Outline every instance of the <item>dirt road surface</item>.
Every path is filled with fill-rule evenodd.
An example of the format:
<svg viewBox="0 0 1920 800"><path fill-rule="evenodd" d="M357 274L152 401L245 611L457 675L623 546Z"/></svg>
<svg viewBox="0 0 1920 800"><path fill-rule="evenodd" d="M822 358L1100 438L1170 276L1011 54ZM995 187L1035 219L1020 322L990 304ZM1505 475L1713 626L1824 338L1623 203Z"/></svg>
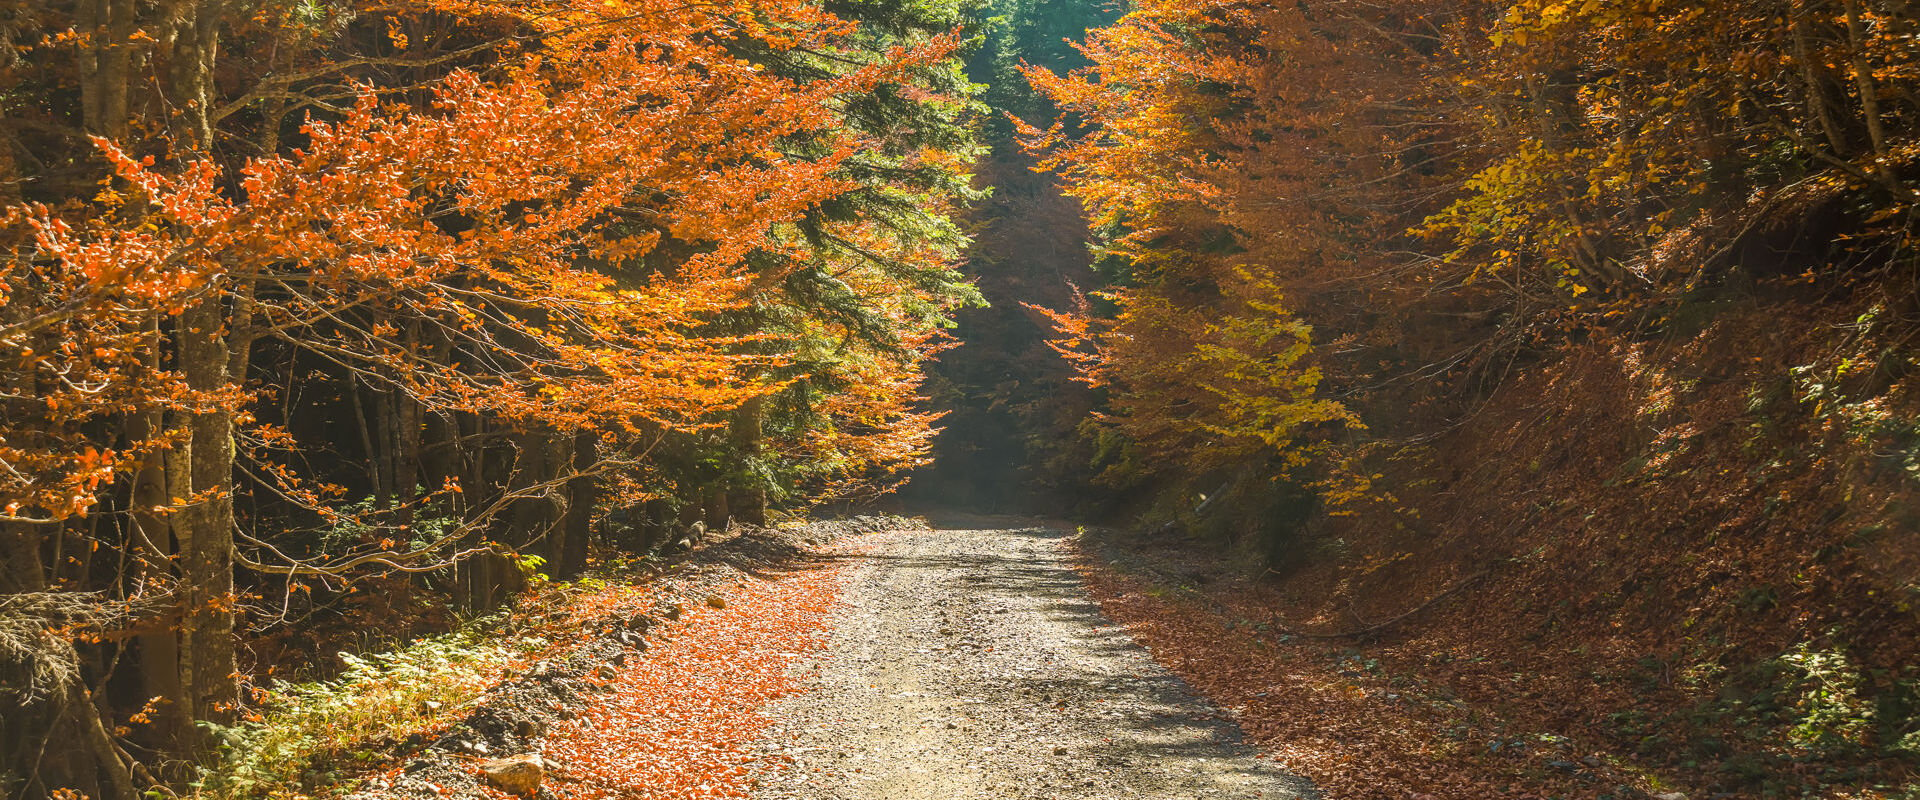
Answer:
<svg viewBox="0 0 1920 800"><path fill-rule="evenodd" d="M965 798L1163 800L1203 798L1313 798L1311 787L1246 745L1231 720L1194 694L1099 612L1072 571L1066 531L1031 529L907 531L882 534L861 558L839 609L830 646L806 667L808 690L769 707L777 723L759 749L765 756L791 758L791 767L760 774L756 797L768 800L961 800Z"/></svg>

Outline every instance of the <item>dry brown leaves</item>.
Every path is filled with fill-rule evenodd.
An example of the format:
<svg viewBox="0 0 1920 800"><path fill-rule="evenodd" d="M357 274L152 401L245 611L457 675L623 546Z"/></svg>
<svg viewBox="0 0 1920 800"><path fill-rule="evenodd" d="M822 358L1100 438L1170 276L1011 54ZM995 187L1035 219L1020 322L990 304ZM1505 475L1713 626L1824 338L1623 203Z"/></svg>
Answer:
<svg viewBox="0 0 1920 800"><path fill-rule="evenodd" d="M1569 779L1543 774L1536 759L1487 751L1484 733L1464 709L1415 698L1374 676L1323 657L1327 645L1278 644L1274 637L1235 626L1226 615L1170 595L1149 581L1083 556L1080 569L1103 612L1120 622L1164 664L1214 702L1232 713L1251 739L1289 769L1312 780L1330 800L1406 800L1410 798L1589 798L1614 789L1611 782L1575 784Z"/></svg>

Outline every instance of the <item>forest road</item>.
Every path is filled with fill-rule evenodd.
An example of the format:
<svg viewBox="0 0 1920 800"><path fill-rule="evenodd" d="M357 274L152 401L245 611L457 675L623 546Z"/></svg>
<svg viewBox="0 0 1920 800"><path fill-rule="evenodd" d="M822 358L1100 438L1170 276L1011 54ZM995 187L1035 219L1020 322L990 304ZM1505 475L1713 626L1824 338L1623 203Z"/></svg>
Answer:
<svg viewBox="0 0 1920 800"><path fill-rule="evenodd" d="M1205 798L1312 798L1312 788L1245 744L1231 719L1192 692L1098 610L1072 568L1068 532L1034 529L906 531L882 534L854 568L828 649L805 666L807 690L767 707L777 722L758 748L763 756L791 758L791 767L760 773L755 797L768 800L1016 798L1162 800Z"/></svg>

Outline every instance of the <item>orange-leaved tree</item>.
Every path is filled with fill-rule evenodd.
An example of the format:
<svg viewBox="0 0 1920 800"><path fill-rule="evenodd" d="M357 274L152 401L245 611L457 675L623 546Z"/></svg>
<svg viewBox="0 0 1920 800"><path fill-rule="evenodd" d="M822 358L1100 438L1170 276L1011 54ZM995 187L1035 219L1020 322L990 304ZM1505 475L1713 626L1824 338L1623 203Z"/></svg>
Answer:
<svg viewBox="0 0 1920 800"><path fill-rule="evenodd" d="M811 244L789 232L812 211L859 186L842 169L875 142L844 124L843 102L948 56L953 43L933 40L818 79L785 78L738 54L747 41L774 51L842 48L858 31L808 2L728 2L685 11L593 4L435 6L430 12L467 11L532 52L414 86L359 85L349 103L300 127L292 148L242 159L221 158L210 125L194 126L163 163L100 141L118 176L89 215L38 205L13 212L24 233L0 277L0 340L6 348L1 490L10 553L26 557L13 591L44 591L40 553L106 499L117 476L129 478L129 549L150 565L139 595L175 608L173 630L142 637L142 670L177 720L229 718L237 701L235 561L287 580L330 579L362 567L421 572L485 550L495 522L531 502L567 502L574 517L593 505L559 489L592 478L645 488L646 451L665 435L725 426L729 412L788 385L778 370L792 355L756 346L766 335L715 324L785 277ZM557 469L500 482L491 468L441 470L441 482L414 490L414 473L392 482L396 490L449 499L459 518L422 540L398 517L348 549L285 546L236 511L236 497L264 497L337 520L340 489L305 470L307 450L331 445L262 400L287 398L288 365L321 370L410 405L414 418L548 431L588 443ZM906 408L910 383L893 373L874 376L851 403L878 462L910 458L927 420ZM99 762L115 793L130 796L129 771L110 745L100 744ZM813 144L803 156L782 151L796 139Z"/></svg>

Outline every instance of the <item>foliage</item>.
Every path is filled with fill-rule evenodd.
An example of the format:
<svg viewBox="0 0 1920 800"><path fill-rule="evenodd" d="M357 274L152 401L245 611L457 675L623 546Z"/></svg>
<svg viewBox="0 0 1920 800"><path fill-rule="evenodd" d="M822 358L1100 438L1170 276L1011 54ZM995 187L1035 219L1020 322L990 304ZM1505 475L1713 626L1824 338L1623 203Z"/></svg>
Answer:
<svg viewBox="0 0 1920 800"><path fill-rule="evenodd" d="M556 725L543 750L569 766L553 788L567 797L671 799L751 797L755 770L777 770L786 765L756 750L772 722L763 707L801 689L799 665L828 642L827 629L847 574L845 562L811 567L740 587L722 600L689 608L681 618L660 629L659 640L608 680L612 692L577 719Z"/></svg>
<svg viewBox="0 0 1920 800"><path fill-rule="evenodd" d="M953 266L967 239L954 217L980 194L970 186L976 90L960 69L966 8L958 0L904 4L739 0L671 10L643 2L420 0L416 2L62 2L0 5L1 222L10 256L0 263L0 524L6 528L0 593L76 589L172 606L89 662L135 669L167 699L139 746L177 759L205 743L188 721L228 722L240 710L235 649L249 619L270 626L354 591L353 582L384 574L405 606L414 591L447 593L469 609L488 609L536 575L577 575L600 517L647 502L691 509L714 527L766 519L766 502L881 494L924 459L939 416L921 406L920 379L956 309L979 298ZM111 749L91 740L114 800L129 800L135 775Z"/></svg>
<svg viewBox="0 0 1920 800"><path fill-rule="evenodd" d="M345 669L333 678L260 690L253 718L231 726L212 725L219 745L217 761L203 769L200 790L210 798L278 797L306 793L338 782L343 775L366 770L387 757L388 748L409 737L438 730L463 713L525 655L518 643L499 634L497 617L478 620L458 632L426 638L396 650L363 656L340 653Z"/></svg>
<svg viewBox="0 0 1920 800"><path fill-rule="evenodd" d="M1165 485L1190 497L1180 472L1214 481L1223 464L1273 459L1262 471L1339 472L1366 449L1365 428L1416 427L1385 389L1477 378L1476 393L1522 351L1576 339L1597 326L1678 321L1687 296L1724 282L1787 273L1834 275L1849 265L1904 266L1916 108L1910 93L1892 88L1920 64L1902 44L1915 22L1899 3L1854 2L1430 2L1379 7L1337 2L1214 3L1140 3L1118 24L1093 32L1081 49L1090 65L1065 72L1029 67L1025 75L1067 115L1049 129L1027 128L1028 143L1088 206L1109 282L1084 309L1055 309L1063 353L1109 392L1106 427L1154 454L1153 464L1123 460L1107 477ZM1810 238L1791 234L1796 223L1821 231ZM1368 499L1341 488L1342 504Z"/></svg>
<svg viewBox="0 0 1920 800"><path fill-rule="evenodd" d="M1790 668L1793 705L1797 719L1787 733L1792 742L1818 752L1861 745L1874 730L1874 710L1861 695L1861 677L1842 652L1817 650L1804 643L1781 657L1782 663Z"/></svg>

